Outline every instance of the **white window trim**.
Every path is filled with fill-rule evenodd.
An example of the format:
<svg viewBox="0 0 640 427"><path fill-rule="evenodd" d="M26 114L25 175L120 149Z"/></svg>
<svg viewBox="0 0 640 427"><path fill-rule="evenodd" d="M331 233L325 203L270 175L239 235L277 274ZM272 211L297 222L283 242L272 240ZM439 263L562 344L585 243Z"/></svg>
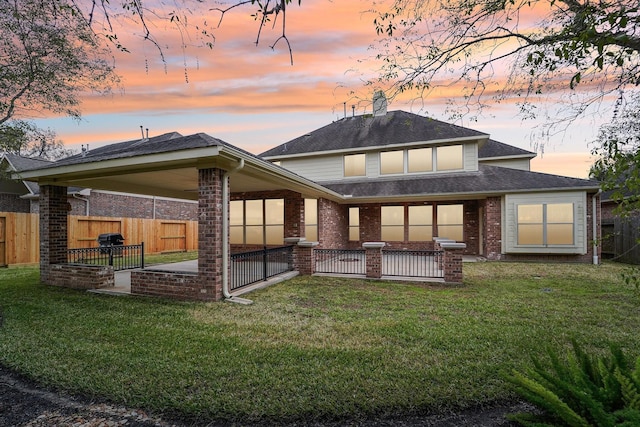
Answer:
<svg viewBox="0 0 640 427"><path fill-rule="evenodd" d="M578 254L583 255L587 253L587 219L586 192L551 192L547 193L529 194L506 195L503 212L503 249L505 253L555 254ZM556 204L558 203L572 203L574 211L574 227L573 231L574 243L570 245L550 245L546 244L538 245L521 245L517 244L518 229L517 206L527 204Z"/></svg>

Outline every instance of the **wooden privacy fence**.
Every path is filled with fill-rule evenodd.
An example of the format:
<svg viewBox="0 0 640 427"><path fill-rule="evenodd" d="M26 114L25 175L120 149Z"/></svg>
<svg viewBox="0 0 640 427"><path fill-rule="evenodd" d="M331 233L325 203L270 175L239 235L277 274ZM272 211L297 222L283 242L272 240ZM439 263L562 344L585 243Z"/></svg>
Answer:
<svg viewBox="0 0 640 427"><path fill-rule="evenodd" d="M603 257L617 261L632 264L640 264L640 216L636 215L626 218L616 217L612 219L602 221L602 253Z"/></svg>
<svg viewBox="0 0 640 427"><path fill-rule="evenodd" d="M137 245L145 241L145 253L155 253L197 250L198 244L198 226L197 221L102 217L74 216L70 215L68 219L68 249L98 247L97 238L99 234L110 233L121 233L125 239L124 245ZM27 213L0 212L0 266L15 264L39 263L39 215Z"/></svg>

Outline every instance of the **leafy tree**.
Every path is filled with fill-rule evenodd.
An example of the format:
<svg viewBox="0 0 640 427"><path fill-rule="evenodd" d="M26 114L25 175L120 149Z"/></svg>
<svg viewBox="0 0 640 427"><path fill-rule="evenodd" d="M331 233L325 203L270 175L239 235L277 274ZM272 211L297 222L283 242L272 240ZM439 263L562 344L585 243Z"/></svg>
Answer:
<svg viewBox="0 0 640 427"><path fill-rule="evenodd" d="M375 46L377 59L382 61L379 77L368 82L373 85L387 87L390 97L408 91L417 91L423 97L439 87L455 85L466 99L465 106L483 106L488 98L494 100L515 99L524 117L539 115L538 104L543 96L562 93L561 101L566 101L561 113L549 118L548 131L583 114L589 106L640 85L640 16L638 0L394 0L389 9L378 9L375 21L376 31L384 38Z"/></svg>
<svg viewBox="0 0 640 427"><path fill-rule="evenodd" d="M602 182L603 191L611 191L612 199L618 202L620 214L626 215L640 209L640 93L634 93L632 97L627 101L620 99L619 108L611 123L605 125L600 128L597 144L592 153L599 158L591 169L591 174Z"/></svg>
<svg viewBox="0 0 640 427"><path fill-rule="evenodd" d="M27 118L44 111L76 117L80 117L79 96L88 91L106 92L118 81L113 65L108 62L108 51L102 48L96 35L87 27L85 19L76 13L75 9L63 1L21 0L5 0L0 3L0 125L15 117Z"/></svg>
<svg viewBox="0 0 640 427"><path fill-rule="evenodd" d="M56 138L55 132L49 129L44 130L37 127L32 123L20 120L11 120L0 125L0 152L7 152L33 158L41 158L51 160L59 159L67 156L73 154L73 150L65 148L62 142Z"/></svg>

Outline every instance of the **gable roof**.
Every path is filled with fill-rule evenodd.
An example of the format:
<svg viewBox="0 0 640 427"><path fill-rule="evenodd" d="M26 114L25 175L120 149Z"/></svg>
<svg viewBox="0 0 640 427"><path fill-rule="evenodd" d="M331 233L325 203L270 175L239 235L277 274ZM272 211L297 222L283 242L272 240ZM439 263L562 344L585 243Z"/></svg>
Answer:
<svg viewBox="0 0 640 427"><path fill-rule="evenodd" d="M359 149L372 149L376 147L392 146L423 142L457 141L487 139L488 135L481 132L404 111L392 111L384 115L377 116L365 115L344 118L273 148L262 153L261 156L270 159L315 153L342 151L351 151Z"/></svg>
<svg viewBox="0 0 640 427"><path fill-rule="evenodd" d="M485 143L480 145L478 149L478 155L479 159L502 158L524 157L528 158L532 158L536 156L536 153L513 146L491 139L490 139Z"/></svg>
<svg viewBox="0 0 640 427"><path fill-rule="evenodd" d="M219 139L203 133L183 136L174 131L159 136L117 143L90 150L62 159L40 168L25 170L21 174L24 178L44 184L72 187L80 187L197 200L198 196L198 169L216 168L228 171L233 177L229 184L233 190L239 192L290 189L314 197L326 197L336 201L340 196L310 180Z"/></svg>
<svg viewBox="0 0 640 427"><path fill-rule="evenodd" d="M8 171L13 172L18 172L30 169L37 169L52 164L52 161L40 158L34 158L26 157L16 154L4 152L0 157L0 163L6 162L8 166ZM29 194L39 194L39 186L35 182L23 181L22 182Z"/></svg>
<svg viewBox="0 0 640 427"><path fill-rule="evenodd" d="M320 184L338 193L350 195L352 199L361 199L361 201L378 201L398 199L407 199L413 196L423 199L430 196L441 199L445 197L466 197L494 195L523 192L582 190L597 191L600 184L596 181L521 170L480 164L478 172L468 172L395 177L372 180L357 180L325 182L320 182Z"/></svg>
<svg viewBox="0 0 640 427"><path fill-rule="evenodd" d="M19 171L28 169L32 169L40 167L45 166L53 162L45 159L25 157L17 154L8 153L4 152L0 157L0 161L4 158L8 163L12 171Z"/></svg>

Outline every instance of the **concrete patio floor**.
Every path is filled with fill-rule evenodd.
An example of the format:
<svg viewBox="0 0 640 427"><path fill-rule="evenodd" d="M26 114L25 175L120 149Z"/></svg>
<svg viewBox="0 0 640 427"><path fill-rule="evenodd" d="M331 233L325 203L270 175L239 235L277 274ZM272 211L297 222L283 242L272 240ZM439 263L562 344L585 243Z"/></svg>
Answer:
<svg viewBox="0 0 640 427"><path fill-rule="evenodd" d="M114 295L131 295L131 270L125 270L123 271L115 271L114 276L115 286L108 288L88 290L94 293ZM252 291L278 283L292 278L298 275L298 271L290 271L272 277L266 280L257 282L232 292L230 294L235 297L248 293ZM197 273L198 269L198 260L191 260L173 263L149 266L145 270L152 270L193 273Z"/></svg>
<svg viewBox="0 0 640 427"><path fill-rule="evenodd" d="M113 295L131 295L131 270L114 272L115 285L109 288L95 289L88 292ZM294 277L298 275L298 271L290 271L247 286L230 293L237 297L258 289L272 285ZM191 260L173 263L149 266L145 269L152 270L195 273L198 269L198 260ZM385 276L380 279L403 281L426 281L422 278L397 276ZM471 262L486 261L484 257L478 256L467 255L463 257L463 262ZM365 275L346 275L317 273L318 276L329 276L365 278ZM429 279L430 282L444 282L444 279Z"/></svg>

